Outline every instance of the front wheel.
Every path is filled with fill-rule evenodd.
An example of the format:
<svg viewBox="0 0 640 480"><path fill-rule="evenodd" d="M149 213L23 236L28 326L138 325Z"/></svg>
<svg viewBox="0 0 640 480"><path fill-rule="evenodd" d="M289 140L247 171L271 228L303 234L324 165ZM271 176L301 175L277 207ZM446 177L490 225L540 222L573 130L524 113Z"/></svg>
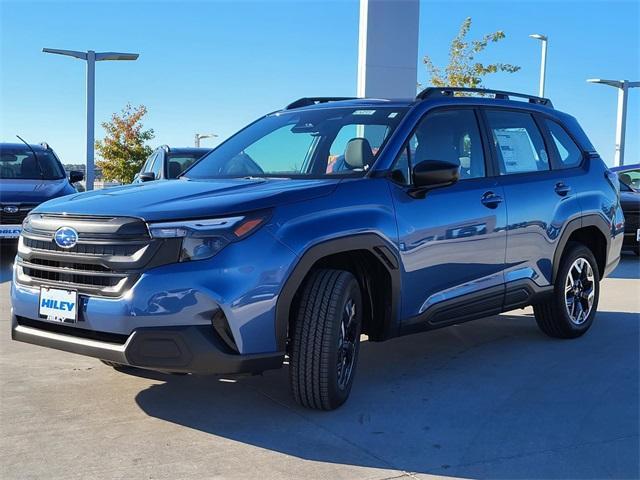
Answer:
<svg viewBox="0 0 640 480"><path fill-rule="evenodd" d="M574 338L583 335L590 327L593 322L596 312L599 298L600 279L597 264L594 256L590 249L580 243L572 243L568 244L563 256L555 281L553 294L544 301L534 305L534 313L538 325L545 334L557 338Z"/></svg>
<svg viewBox="0 0 640 480"><path fill-rule="evenodd" d="M290 383L295 400L305 407L326 410L332 410L343 404L348 397L352 386L357 363L362 325L362 297L358 282L350 272L330 269L321 269L313 272L303 287L295 316L292 339L290 359Z"/></svg>

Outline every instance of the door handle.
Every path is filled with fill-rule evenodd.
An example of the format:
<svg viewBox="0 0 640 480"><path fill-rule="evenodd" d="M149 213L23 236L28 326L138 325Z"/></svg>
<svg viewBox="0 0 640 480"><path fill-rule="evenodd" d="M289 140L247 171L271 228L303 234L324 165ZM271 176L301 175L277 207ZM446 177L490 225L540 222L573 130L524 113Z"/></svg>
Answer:
<svg viewBox="0 0 640 480"><path fill-rule="evenodd" d="M489 208L496 209L503 200L501 196L496 194L491 191L487 191L482 195L481 200L482 204Z"/></svg>
<svg viewBox="0 0 640 480"><path fill-rule="evenodd" d="M562 196L566 196L571 190L571 187L562 182L558 182L555 186L555 191L558 195Z"/></svg>

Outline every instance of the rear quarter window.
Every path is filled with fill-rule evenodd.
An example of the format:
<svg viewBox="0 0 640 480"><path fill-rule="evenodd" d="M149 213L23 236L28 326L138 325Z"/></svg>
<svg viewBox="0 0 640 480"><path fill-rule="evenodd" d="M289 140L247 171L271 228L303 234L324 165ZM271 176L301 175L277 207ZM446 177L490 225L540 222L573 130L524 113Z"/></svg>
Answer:
<svg viewBox="0 0 640 480"><path fill-rule="evenodd" d="M557 156L559 164L553 167L562 169L576 167L580 165L582 161L583 155L581 150L561 125L554 121L549 119L545 119L544 123L548 130L557 152Z"/></svg>

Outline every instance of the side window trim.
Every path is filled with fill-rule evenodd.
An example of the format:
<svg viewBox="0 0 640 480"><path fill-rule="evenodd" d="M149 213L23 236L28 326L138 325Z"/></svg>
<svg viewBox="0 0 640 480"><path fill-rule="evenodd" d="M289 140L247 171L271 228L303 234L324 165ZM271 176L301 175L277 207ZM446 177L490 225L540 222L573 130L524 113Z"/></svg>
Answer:
<svg viewBox="0 0 640 480"><path fill-rule="evenodd" d="M551 172L559 169L559 163L555 163L559 161L559 157L556 157L557 150L556 149L555 143L551 137L551 134L548 129L544 123L544 121L537 113L531 112L534 122L537 127L540 134L542 138L548 158L549 170Z"/></svg>
<svg viewBox="0 0 640 480"><path fill-rule="evenodd" d="M168 178L168 162L171 160L166 152L158 157L162 160L161 161L159 172L160 176L158 178L164 179Z"/></svg>
<svg viewBox="0 0 640 480"><path fill-rule="evenodd" d="M488 121L485 115L485 108L481 107L475 109L483 144L483 150L485 154L485 164L486 176L487 178L500 176L497 156L494 149L491 131L488 125Z"/></svg>

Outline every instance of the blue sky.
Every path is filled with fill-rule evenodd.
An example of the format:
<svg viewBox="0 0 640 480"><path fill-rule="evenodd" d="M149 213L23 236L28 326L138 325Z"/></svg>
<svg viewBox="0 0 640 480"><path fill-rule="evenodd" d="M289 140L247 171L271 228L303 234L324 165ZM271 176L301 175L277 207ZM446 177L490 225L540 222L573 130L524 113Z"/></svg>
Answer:
<svg viewBox="0 0 640 480"><path fill-rule="evenodd" d="M149 111L144 124L155 129L154 146L165 143L175 146L192 145L194 133L214 131L224 138L255 118L302 96L355 96L359 2L355 1L246 1L38 2L0 0L0 141L13 141L17 132L32 142L47 140L67 164L84 161L85 109L85 62L41 53L42 47L104 51L133 51L141 54L137 62L100 62L96 70L96 121L101 122L128 103L146 105ZM508 38L491 47L479 58L483 61L515 63L523 68L515 74L497 74L485 79L486 87L537 93L540 45L527 35L536 32L549 35L547 94L558 108L576 116L607 163L613 158L617 91L609 87L587 84L585 80L593 77L640 80L640 1L541 1L535 2L421 1L419 81L429 83L420 58L429 53L438 65L446 62L449 43L465 16L473 17L472 38L501 28ZM627 134L627 163L640 162L640 88L630 94ZM215 141L203 140L203 145L216 145ZM103 136L100 125L95 134Z"/></svg>

